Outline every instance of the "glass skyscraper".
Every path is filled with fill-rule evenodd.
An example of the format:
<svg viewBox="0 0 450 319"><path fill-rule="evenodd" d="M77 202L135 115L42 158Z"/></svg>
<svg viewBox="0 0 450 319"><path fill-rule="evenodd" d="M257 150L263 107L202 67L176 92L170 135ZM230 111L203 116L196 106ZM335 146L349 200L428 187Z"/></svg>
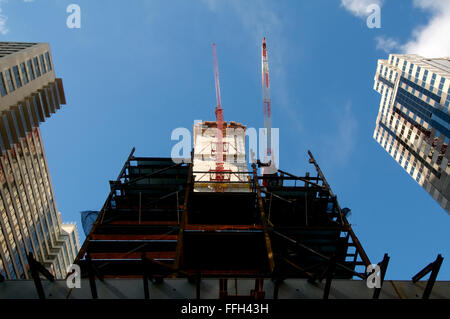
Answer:
<svg viewBox="0 0 450 319"><path fill-rule="evenodd" d="M448 147L450 135L450 58L426 58L416 55L406 55L390 54L388 60L379 60L375 77L374 89L381 94L381 101L374 134L375 139L413 179L423 187L446 211L450 214L450 193L449 178L450 166L449 162L450 154Z"/></svg>
<svg viewBox="0 0 450 319"><path fill-rule="evenodd" d="M66 103L62 81L55 76L49 45L45 43L24 43L0 42L0 274L7 279L30 279L27 258L29 252L58 278L64 277L68 267L74 260L78 247L72 248L72 242L79 246L76 229L72 226L63 227L56 204L39 126L43 122Z"/></svg>

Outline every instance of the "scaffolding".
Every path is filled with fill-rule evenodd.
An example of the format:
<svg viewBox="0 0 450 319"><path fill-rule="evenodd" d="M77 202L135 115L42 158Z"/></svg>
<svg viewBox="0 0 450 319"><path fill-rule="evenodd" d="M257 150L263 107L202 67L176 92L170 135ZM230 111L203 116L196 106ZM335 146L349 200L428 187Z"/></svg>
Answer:
<svg viewBox="0 0 450 319"><path fill-rule="evenodd" d="M251 183L251 192L193 192L194 173L189 159L176 165L170 158L135 157L133 149L117 179L110 182L111 191L80 251L75 262L80 265L83 277L112 278L131 278L141 277L158 281L168 278L186 278L192 282L205 278L217 278L223 281L220 287L226 287L227 278L255 278L255 294L262 293L262 284L264 277L280 282L288 278L306 278L310 281L338 279L367 278L366 269L370 261L342 211L336 198L316 161L309 151L310 163L314 165L317 174L299 177L281 170L275 174L262 176L258 174L258 165L254 164L250 172L240 172L249 178L244 183ZM363 270L358 272L358 266Z"/></svg>

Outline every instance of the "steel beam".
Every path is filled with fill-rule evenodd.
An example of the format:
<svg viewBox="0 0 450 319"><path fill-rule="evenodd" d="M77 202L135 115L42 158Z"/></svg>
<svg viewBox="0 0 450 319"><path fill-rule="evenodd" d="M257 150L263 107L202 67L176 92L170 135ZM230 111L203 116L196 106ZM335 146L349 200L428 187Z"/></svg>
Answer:
<svg viewBox="0 0 450 319"><path fill-rule="evenodd" d="M91 294L93 299L98 299L98 297L95 279L95 273L93 267L92 261L89 253L87 253L86 257L88 268L89 283L90 283Z"/></svg>
<svg viewBox="0 0 450 319"><path fill-rule="evenodd" d="M149 279L147 267L147 261L144 254L142 256L142 266L143 278L144 294L144 298L148 300L149 299L150 299L149 287L148 283Z"/></svg>
<svg viewBox="0 0 450 319"><path fill-rule="evenodd" d="M265 215L263 202L261 196L261 192L257 174L256 164L252 164L253 172L253 180L254 186L256 190L261 220L263 227L266 246L267 256L270 274L274 271L275 266L272 248L270 237L268 233L267 223L268 223Z"/></svg>
<svg viewBox="0 0 450 319"><path fill-rule="evenodd" d="M334 272L336 265L336 257L334 256L329 260L328 265L326 272L326 283L325 285L323 299L328 299L330 290L331 288L331 284L333 277Z"/></svg>
<svg viewBox="0 0 450 319"><path fill-rule="evenodd" d="M98 224L100 224L103 220L106 209L108 206L110 202L113 191L111 190L97 218L83 244L79 251L79 252L73 264L77 264L84 256L85 255L90 238ZM127 160L118 176L117 181L119 181L128 166L130 161L133 157L134 151L135 153L135 148L133 147L127 159Z"/></svg>
<svg viewBox="0 0 450 319"><path fill-rule="evenodd" d="M45 294L40 277L40 273L46 277L49 281L53 282L55 281L54 277L44 266L34 259L33 254L31 251L27 256L28 264L30 268L30 271L40 300L41 299L46 299Z"/></svg>
<svg viewBox="0 0 450 319"><path fill-rule="evenodd" d="M430 295L432 290L438 274L444 258L439 254L434 262L431 263L418 273L412 278L413 283L415 283L431 272L429 279L428 279L426 287L423 294L422 299L428 299Z"/></svg>
<svg viewBox="0 0 450 319"><path fill-rule="evenodd" d="M382 261L378 264L380 267L380 288L375 288L373 299L378 299L380 295L382 286L383 285L385 276L390 258L388 255L389 254L385 254Z"/></svg>
<svg viewBox="0 0 450 319"><path fill-rule="evenodd" d="M366 266L371 265L370 260L364 250L357 237L351 228L350 228L349 232L353 242L354 243L361 258ZM329 192L331 197L335 196L323 173L320 168L320 167L316 161L310 150L308 150L308 153L310 157L310 163L312 163L315 167L318 174L324 185L325 185ZM342 221L343 221L343 225L348 226L350 226L345 216L343 216L343 215L339 204L336 199L336 205Z"/></svg>
<svg viewBox="0 0 450 319"><path fill-rule="evenodd" d="M325 260L329 261L331 258L326 256L295 240L287 236L276 231L272 231L272 233L277 235L294 244L320 257ZM350 272L362 279L366 279L366 276L362 275L347 267L346 266L339 263L336 263L336 267L337 266Z"/></svg>
<svg viewBox="0 0 450 319"><path fill-rule="evenodd" d="M228 279L226 278L223 278L219 279L219 298L222 299L227 298L228 296Z"/></svg>
<svg viewBox="0 0 450 319"><path fill-rule="evenodd" d="M184 200L183 211L181 216L179 233L178 238L174 268L178 270L183 266L183 252L184 230L188 223L188 204L189 196L193 187L193 179L192 164L188 164L188 172L187 181Z"/></svg>

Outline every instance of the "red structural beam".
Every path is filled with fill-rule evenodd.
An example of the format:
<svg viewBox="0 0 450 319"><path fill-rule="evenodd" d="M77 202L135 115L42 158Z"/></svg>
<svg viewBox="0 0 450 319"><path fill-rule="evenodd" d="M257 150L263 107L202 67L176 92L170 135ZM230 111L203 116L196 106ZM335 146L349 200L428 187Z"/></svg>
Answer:
<svg viewBox="0 0 450 319"><path fill-rule="evenodd" d="M116 235L98 234L94 234L91 236L91 240L115 240L119 241L128 240L176 240L178 239L178 235L169 235L165 234L161 235Z"/></svg>
<svg viewBox="0 0 450 319"><path fill-rule="evenodd" d="M132 252L130 253L91 253L90 255L92 260L101 259L105 260L120 259L137 259L142 260L143 252ZM168 252L148 252L144 253L146 258L150 260L153 259L174 259L176 255L176 251L170 251Z"/></svg>
<svg viewBox="0 0 450 319"><path fill-rule="evenodd" d="M176 221L131 221L115 220L117 221L113 221L109 222L109 224L118 225L178 225L178 222Z"/></svg>

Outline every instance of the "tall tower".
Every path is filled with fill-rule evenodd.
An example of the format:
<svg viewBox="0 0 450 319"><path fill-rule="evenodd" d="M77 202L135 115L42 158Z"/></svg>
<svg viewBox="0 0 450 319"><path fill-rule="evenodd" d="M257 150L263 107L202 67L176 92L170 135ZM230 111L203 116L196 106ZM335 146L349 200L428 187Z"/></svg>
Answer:
<svg viewBox="0 0 450 319"><path fill-rule="evenodd" d="M246 158L245 145L245 131L246 127L239 123L233 122L224 122L221 101L218 67L215 44L213 44L215 82L217 105L215 109L216 121L208 121L194 124L194 154L193 161L194 181L195 183L194 190L198 192L251 192L251 186L249 180Z"/></svg>
<svg viewBox="0 0 450 319"><path fill-rule="evenodd" d="M73 262L74 253L63 249L66 245L67 235L62 229L62 225L57 208L39 126L43 122L66 103L62 80L55 76L49 45L45 43L24 43L0 42L0 185L0 272L6 279L29 279L27 255L32 252L35 259L41 263L58 278L64 277L68 266Z"/></svg>
<svg viewBox="0 0 450 319"><path fill-rule="evenodd" d="M382 95L374 136L375 140L400 164L403 169L437 201L446 211L450 214L450 168L449 164L450 154L448 147L450 135L450 58L440 58L430 59L415 55L404 55L390 54L388 60L379 60L375 77L374 89Z"/></svg>

